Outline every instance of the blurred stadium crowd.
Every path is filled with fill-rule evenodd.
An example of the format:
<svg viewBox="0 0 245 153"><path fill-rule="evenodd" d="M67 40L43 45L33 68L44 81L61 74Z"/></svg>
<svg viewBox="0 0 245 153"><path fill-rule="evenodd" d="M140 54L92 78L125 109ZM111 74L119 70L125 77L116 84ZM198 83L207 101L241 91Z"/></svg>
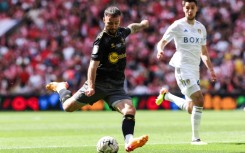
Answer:
<svg viewBox="0 0 245 153"><path fill-rule="evenodd" d="M173 68L168 65L168 63L175 50L173 42L166 47L164 60L160 61L156 60L156 44L161 38L167 27L175 20L184 17L181 4L181 0L116 0L114 1L106 0L3 0L0 3L0 23L4 20L9 19L18 21L16 25L6 33L2 34L0 41L0 94L45 94L45 84L51 81L69 81L71 91L77 90L85 81L93 42L96 36L104 26L102 19L104 9L110 4L114 4L118 6L123 13L122 26L126 26L133 22L138 22L142 19L148 19L151 25L149 29L143 32L132 35L127 39L127 57L128 63L126 71L127 80L125 83L130 94L157 94L162 86L168 86L173 92L179 90L175 81L174 72ZM209 74L205 66L201 63L201 85L204 92L240 93L244 93L245 89L245 72L244 68L245 58L245 0L199 0L200 9L197 18L200 21L206 26L208 34L208 48L214 67L218 79L216 83L210 83Z"/></svg>

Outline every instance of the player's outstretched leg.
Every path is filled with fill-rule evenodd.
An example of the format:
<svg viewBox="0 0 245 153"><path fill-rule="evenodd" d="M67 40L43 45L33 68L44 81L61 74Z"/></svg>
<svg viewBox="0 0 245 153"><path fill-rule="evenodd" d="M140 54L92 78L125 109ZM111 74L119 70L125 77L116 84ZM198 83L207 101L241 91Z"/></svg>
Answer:
<svg viewBox="0 0 245 153"><path fill-rule="evenodd" d="M137 148L144 146L148 140L148 135L144 135L142 136L137 138L133 138L128 144L125 149L128 153L129 152L135 150Z"/></svg>
<svg viewBox="0 0 245 153"><path fill-rule="evenodd" d="M156 100L155 102L158 106L159 105L163 102L165 95L168 91L168 89L164 88L162 88L159 93L159 95Z"/></svg>
<svg viewBox="0 0 245 153"><path fill-rule="evenodd" d="M46 89L53 92L57 92L61 89L65 89L63 88L67 89L69 85L68 84L67 82L50 82L50 83L46 85Z"/></svg>
<svg viewBox="0 0 245 153"><path fill-rule="evenodd" d="M164 88L163 87L160 91L159 95L156 100L155 102L158 106L159 105L164 101L162 100L167 100L172 102L174 103L182 110L189 111L187 112L191 114L191 106L192 106L189 101L188 101L184 99L174 95L169 92L168 89Z"/></svg>

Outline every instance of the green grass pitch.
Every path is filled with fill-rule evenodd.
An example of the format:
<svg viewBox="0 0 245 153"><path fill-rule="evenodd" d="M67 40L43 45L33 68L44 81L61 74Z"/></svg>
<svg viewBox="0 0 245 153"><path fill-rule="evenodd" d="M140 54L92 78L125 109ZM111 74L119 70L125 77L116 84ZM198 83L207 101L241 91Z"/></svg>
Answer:
<svg viewBox="0 0 245 153"><path fill-rule="evenodd" d="M89 111L68 113L59 111L53 112L0 112L0 153L96 153L96 148L95 146L100 137L108 135L115 137L119 144L119 153L125 153L123 138L121 131L121 127L122 117L119 113L111 111ZM182 111L138 111L136 117L135 137L145 134L149 134L149 140L145 146L134 151L134 153L221 153L245 153L245 112L241 110L227 111L212 111L204 110L201 128L201 138L210 144L203 146L194 146L190 145L191 135L191 130L190 115Z"/></svg>

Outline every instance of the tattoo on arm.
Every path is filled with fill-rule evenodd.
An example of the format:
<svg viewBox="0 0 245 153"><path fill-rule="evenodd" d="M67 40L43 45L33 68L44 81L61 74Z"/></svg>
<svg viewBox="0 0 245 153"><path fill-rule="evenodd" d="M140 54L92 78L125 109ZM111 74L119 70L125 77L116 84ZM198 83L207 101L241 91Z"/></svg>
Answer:
<svg viewBox="0 0 245 153"><path fill-rule="evenodd" d="M133 23L128 26L131 30L131 33L135 33L138 32L144 28L140 25L142 24L137 23Z"/></svg>

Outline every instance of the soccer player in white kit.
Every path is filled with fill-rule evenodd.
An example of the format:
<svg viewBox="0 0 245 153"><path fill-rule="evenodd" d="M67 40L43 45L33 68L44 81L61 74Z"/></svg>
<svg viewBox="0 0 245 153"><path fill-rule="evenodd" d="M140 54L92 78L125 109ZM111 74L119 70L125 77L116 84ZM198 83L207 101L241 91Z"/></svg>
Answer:
<svg viewBox="0 0 245 153"><path fill-rule="evenodd" d="M160 105L164 99L175 103L181 109L186 111L191 114L192 134L192 139L191 144L196 145L203 145L208 143L201 141L199 134L201 118L203 109L204 99L199 84L199 80L200 76L199 72L200 60L202 60L210 72L212 82L216 80L216 76L206 47L206 40L207 34L204 25L194 19L198 10L197 4L197 0L183 0L182 3L185 17L175 21L173 24L171 24L165 33L162 38L157 44L157 58L159 59L163 58L164 48L173 38L175 41L176 51L170 61L169 64L175 68L175 75L177 83L181 91L185 95L185 99L176 96L170 93L166 88L162 88L158 97L155 104Z"/></svg>

